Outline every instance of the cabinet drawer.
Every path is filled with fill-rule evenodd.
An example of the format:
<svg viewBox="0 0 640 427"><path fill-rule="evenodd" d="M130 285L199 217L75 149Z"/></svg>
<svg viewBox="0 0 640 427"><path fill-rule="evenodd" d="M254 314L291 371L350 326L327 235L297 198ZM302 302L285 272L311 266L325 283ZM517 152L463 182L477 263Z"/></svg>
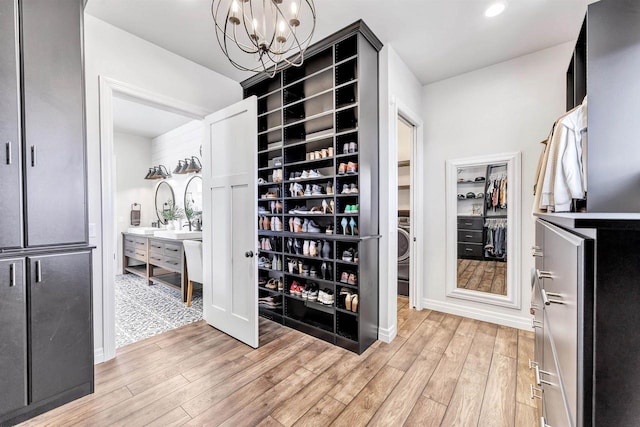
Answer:
<svg viewBox="0 0 640 427"><path fill-rule="evenodd" d="M124 243L125 247L135 247L136 245L136 238L135 238L131 236L125 235L123 239L124 239Z"/></svg>
<svg viewBox="0 0 640 427"><path fill-rule="evenodd" d="M181 254L182 248L182 244L166 243L164 243L164 254L171 257L179 257Z"/></svg>
<svg viewBox="0 0 640 427"><path fill-rule="evenodd" d="M148 262L151 264L157 265L159 266L163 264L164 257L160 254L154 253L153 252L149 254L148 258Z"/></svg>
<svg viewBox="0 0 640 427"><path fill-rule="evenodd" d="M153 240L149 240L149 251L150 253L163 254L164 248L164 244L160 242Z"/></svg>
<svg viewBox="0 0 640 427"><path fill-rule="evenodd" d="M163 258L163 265L168 268L173 270L180 271L182 267L182 263L180 259L175 257L165 256Z"/></svg>
<svg viewBox="0 0 640 427"><path fill-rule="evenodd" d="M147 254L145 250L136 249L134 258L143 262L146 262L147 260Z"/></svg>
<svg viewBox="0 0 640 427"><path fill-rule="evenodd" d="M125 247L124 251L124 255L128 257L134 257L136 256L136 252L134 248L132 247Z"/></svg>
<svg viewBox="0 0 640 427"><path fill-rule="evenodd" d="M483 258L482 248L482 244L466 243L458 243L458 258Z"/></svg>
<svg viewBox="0 0 640 427"><path fill-rule="evenodd" d="M541 280L543 300L546 294L547 304L545 307L545 315L548 319L550 334L554 341L559 374L564 382L568 406L571 414L575 420L579 404L577 400L581 393L582 383L578 381L578 372L582 370L583 360L582 356L578 351L578 335L583 319L579 319L578 307L582 306L583 284L583 278L579 268L583 268L584 246L584 239L566 231L550 225L545 225L544 236L544 276Z"/></svg>
<svg viewBox="0 0 640 427"><path fill-rule="evenodd" d="M458 242L463 243L476 243L483 244L483 231L465 230L458 230Z"/></svg>
<svg viewBox="0 0 640 427"><path fill-rule="evenodd" d="M563 391L567 391L563 384L557 368L555 354L552 346L551 337L549 333L549 322L545 312L544 322L543 360L539 366L541 383L533 386L543 390L543 413L547 423L550 426L572 426L564 398Z"/></svg>
<svg viewBox="0 0 640 427"><path fill-rule="evenodd" d="M483 228L483 218L470 218L457 218L457 229L482 230Z"/></svg>

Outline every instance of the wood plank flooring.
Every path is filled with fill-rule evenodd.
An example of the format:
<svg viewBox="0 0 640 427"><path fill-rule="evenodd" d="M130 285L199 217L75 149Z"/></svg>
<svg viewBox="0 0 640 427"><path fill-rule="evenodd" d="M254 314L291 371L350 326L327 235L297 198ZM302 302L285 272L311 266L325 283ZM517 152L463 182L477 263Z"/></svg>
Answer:
<svg viewBox="0 0 640 427"><path fill-rule="evenodd" d="M473 290L501 295L506 295L506 269L507 265L505 262L458 259L458 287Z"/></svg>
<svg viewBox="0 0 640 427"><path fill-rule="evenodd" d="M184 425L281 426L490 426L533 427L537 425L537 408L528 395L528 385L534 380L526 362L533 357L533 334L487 323L436 312L410 310L406 299L398 298L398 336L390 345L378 342L360 356L264 319L260 319L260 349L253 349L200 322L121 348L116 359L96 366L96 393L65 405L24 423L25 426L179 426Z"/></svg>

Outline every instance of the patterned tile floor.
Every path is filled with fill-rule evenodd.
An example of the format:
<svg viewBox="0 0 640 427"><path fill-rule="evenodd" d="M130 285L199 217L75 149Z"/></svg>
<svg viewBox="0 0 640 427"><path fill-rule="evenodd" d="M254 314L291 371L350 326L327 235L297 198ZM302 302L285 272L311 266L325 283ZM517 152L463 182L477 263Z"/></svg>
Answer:
<svg viewBox="0 0 640 427"><path fill-rule="evenodd" d="M146 280L133 274L115 276L116 336L116 349L121 347L202 319L202 295L200 290L194 291L191 308L181 301L180 290L161 284L156 284L148 286Z"/></svg>

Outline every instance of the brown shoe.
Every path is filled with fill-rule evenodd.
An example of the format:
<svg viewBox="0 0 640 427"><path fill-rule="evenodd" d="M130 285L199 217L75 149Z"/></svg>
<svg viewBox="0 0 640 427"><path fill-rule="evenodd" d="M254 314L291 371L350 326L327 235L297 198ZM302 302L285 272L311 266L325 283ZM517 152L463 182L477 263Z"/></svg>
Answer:
<svg viewBox="0 0 640 427"><path fill-rule="evenodd" d="M346 173L348 173L352 174L357 173L358 164L353 162L349 162L347 165L346 169Z"/></svg>
<svg viewBox="0 0 640 427"><path fill-rule="evenodd" d="M340 163L338 170L338 174L341 175L345 174L347 170L347 165L344 163Z"/></svg>

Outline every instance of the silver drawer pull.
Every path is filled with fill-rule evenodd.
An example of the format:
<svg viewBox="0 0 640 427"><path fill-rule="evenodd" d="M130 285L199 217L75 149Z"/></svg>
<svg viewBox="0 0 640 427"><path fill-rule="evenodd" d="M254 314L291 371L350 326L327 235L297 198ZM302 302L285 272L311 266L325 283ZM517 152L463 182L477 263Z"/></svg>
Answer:
<svg viewBox="0 0 640 427"><path fill-rule="evenodd" d="M541 280L544 279L549 279L553 280L553 277L552 272L548 271L544 271L537 269L536 270L536 274L537 278Z"/></svg>
<svg viewBox="0 0 640 427"><path fill-rule="evenodd" d="M531 320L531 326L533 329L542 328L542 322L539 321L532 317Z"/></svg>
<svg viewBox="0 0 640 427"><path fill-rule="evenodd" d="M546 419L543 417L541 417L540 420L540 427L551 427L550 425L546 424Z"/></svg>
<svg viewBox="0 0 640 427"><path fill-rule="evenodd" d="M469 252L473 252L473 249L469 248L465 248L465 251Z"/></svg>
<svg viewBox="0 0 640 427"><path fill-rule="evenodd" d="M547 381L546 381L541 378L541 375L550 375L550 373L545 371L540 370L538 365L534 366L535 371L535 375L536 383L540 387L542 384L551 385L553 384Z"/></svg>
<svg viewBox="0 0 640 427"><path fill-rule="evenodd" d="M542 390L538 388L534 387L534 385L532 384L530 384L530 398L533 399L541 399L542 401ZM540 393L541 394L536 394L536 392Z"/></svg>
<svg viewBox="0 0 640 427"><path fill-rule="evenodd" d="M10 266L10 278L9 287L13 287L16 286L16 265L15 263L11 263Z"/></svg>
<svg viewBox="0 0 640 427"><path fill-rule="evenodd" d="M554 304L564 304L564 302L560 300L556 299L550 299L549 296L556 298L562 298L562 295L557 293L553 293L547 292L543 289L541 291L544 304L548 306L553 303Z"/></svg>
<svg viewBox="0 0 640 427"><path fill-rule="evenodd" d="M540 250L538 249L534 249L537 247L532 247L531 252L532 256L537 257L543 257L543 252Z"/></svg>
<svg viewBox="0 0 640 427"><path fill-rule="evenodd" d="M178 252L180 250L178 249L166 248L166 249L174 252Z"/></svg>
<svg viewBox="0 0 640 427"><path fill-rule="evenodd" d="M7 165L11 165L12 163L12 145L11 141L7 141L6 144L6 163Z"/></svg>
<svg viewBox="0 0 640 427"><path fill-rule="evenodd" d="M535 368L535 367L539 365L538 362L534 361L530 359L528 361L529 369L531 370Z"/></svg>
<svg viewBox="0 0 640 427"><path fill-rule="evenodd" d="M474 223L470 223L468 222L464 224L467 226L472 226L473 224Z"/></svg>

